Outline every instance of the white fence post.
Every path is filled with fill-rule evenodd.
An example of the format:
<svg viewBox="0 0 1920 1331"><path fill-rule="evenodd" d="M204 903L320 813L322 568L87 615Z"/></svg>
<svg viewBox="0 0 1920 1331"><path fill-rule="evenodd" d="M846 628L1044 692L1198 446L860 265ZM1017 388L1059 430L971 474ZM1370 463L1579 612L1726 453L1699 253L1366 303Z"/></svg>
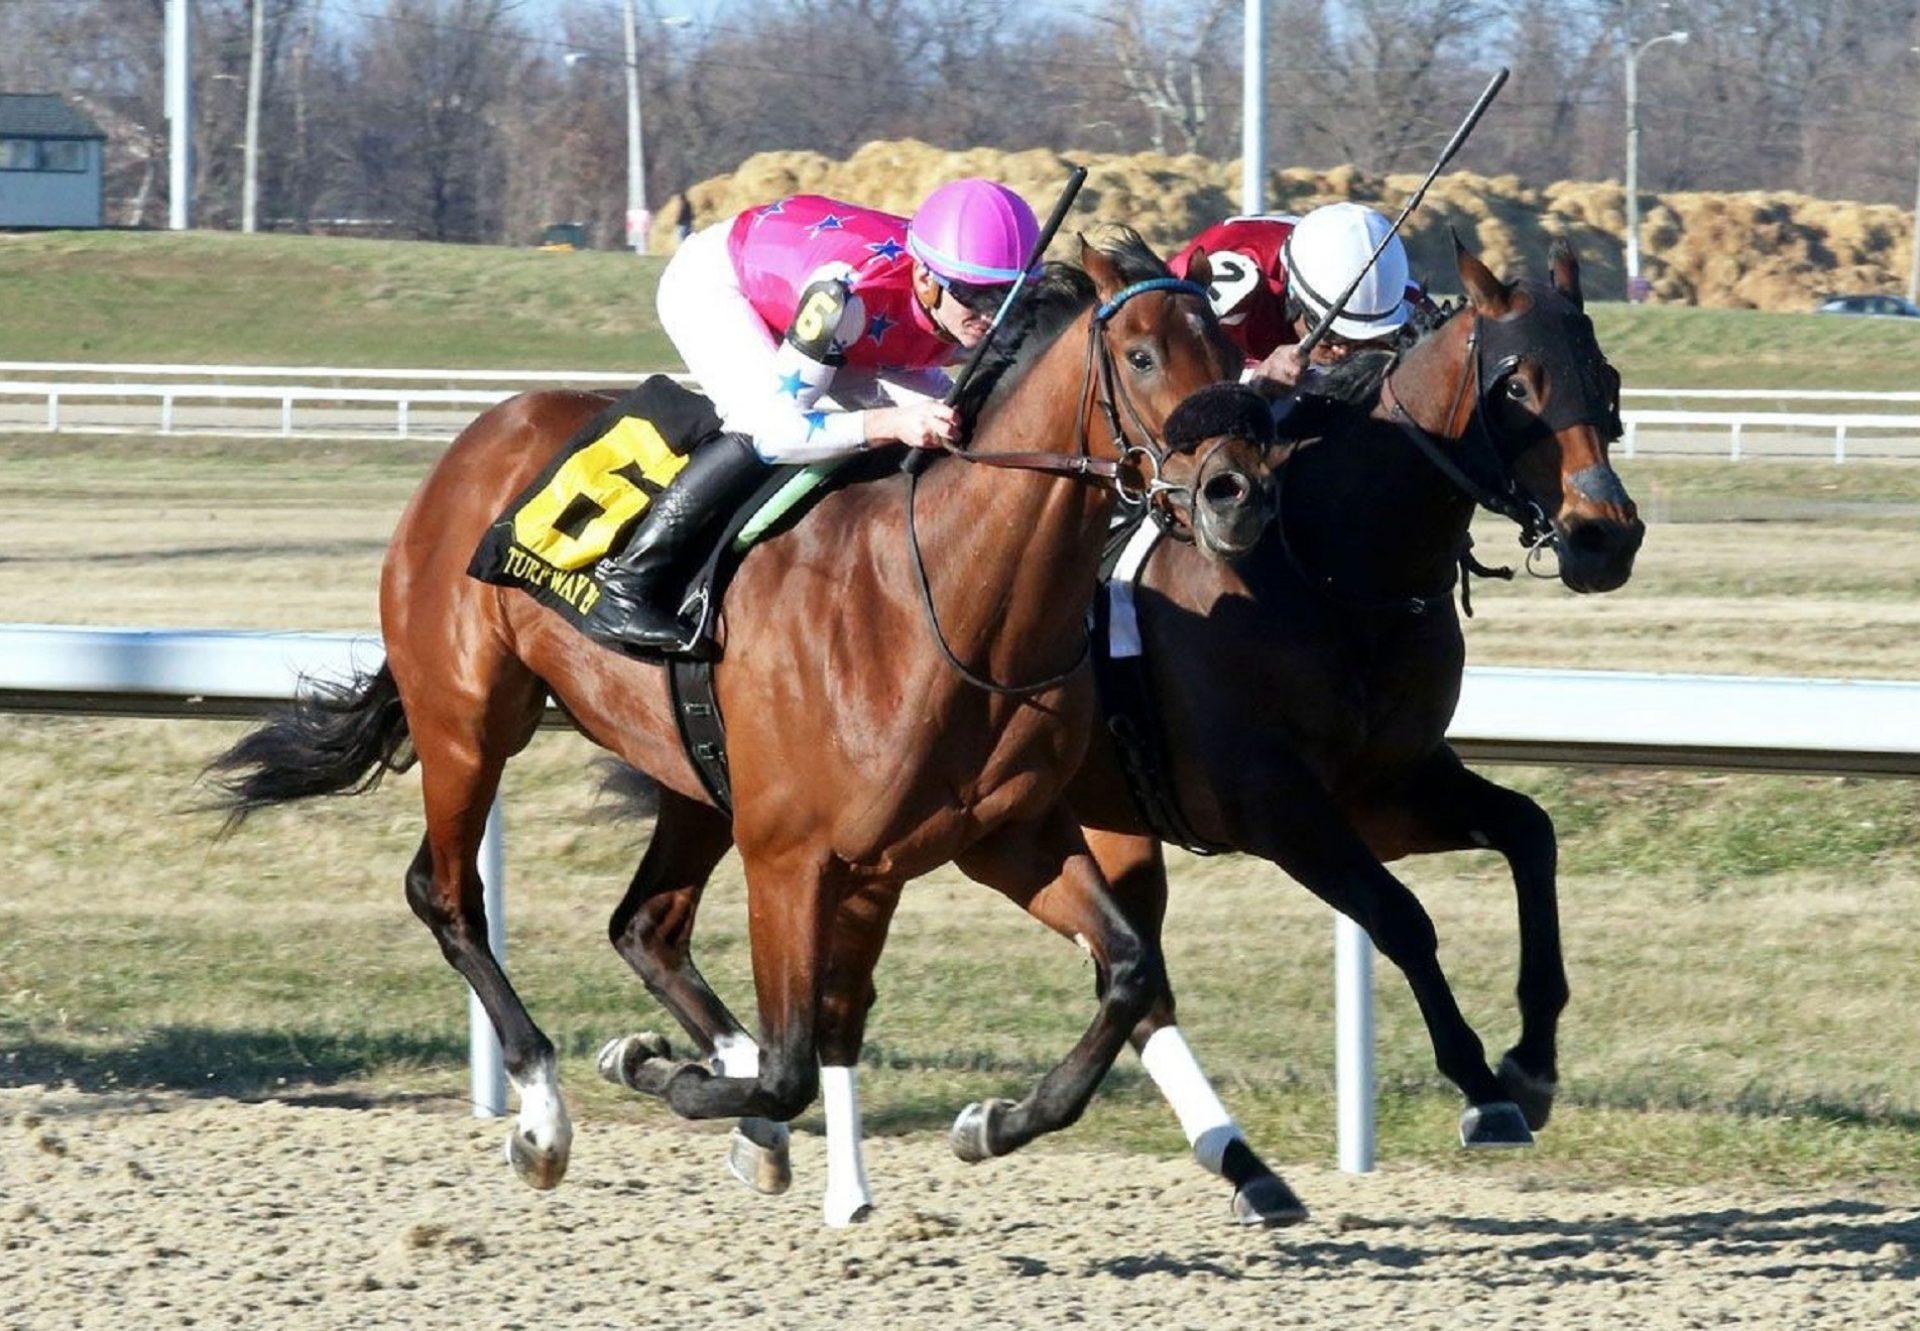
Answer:
<svg viewBox="0 0 1920 1331"><path fill-rule="evenodd" d="M470 1093L474 1117L498 1117L506 1113L506 1086L501 1044L488 1015L477 995L469 988ZM489 949L504 967L506 942L505 913L504 819L501 799L497 795L489 811L480 851L480 865Z"/></svg>
<svg viewBox="0 0 1920 1331"><path fill-rule="evenodd" d="M1739 460L1742 455L1742 422L1736 417L1731 423L1730 430L1730 460Z"/></svg>
<svg viewBox="0 0 1920 1331"><path fill-rule="evenodd" d="M52 432L58 432L60 428L59 423L59 394L51 391L48 396L48 429Z"/></svg>
<svg viewBox="0 0 1920 1331"><path fill-rule="evenodd" d="M1340 1170L1363 1175L1375 1168L1375 1112L1374 1021L1372 992L1373 946L1365 930L1345 914L1336 916L1335 961L1336 1027L1337 1146Z"/></svg>
<svg viewBox="0 0 1920 1331"><path fill-rule="evenodd" d="M1846 459L1846 449L1847 427L1843 420L1835 426L1835 438L1834 459L1835 463L1844 463Z"/></svg>

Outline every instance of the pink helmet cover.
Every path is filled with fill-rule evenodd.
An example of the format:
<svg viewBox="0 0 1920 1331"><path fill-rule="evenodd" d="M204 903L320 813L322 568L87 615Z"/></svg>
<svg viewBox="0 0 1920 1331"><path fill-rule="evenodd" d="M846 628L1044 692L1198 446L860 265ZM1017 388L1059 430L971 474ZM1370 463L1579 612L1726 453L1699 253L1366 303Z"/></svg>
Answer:
<svg viewBox="0 0 1920 1331"><path fill-rule="evenodd" d="M925 199L908 224L908 248L915 258L941 278L983 285L1010 283L1020 278L1040 229L1032 209L1017 193L998 183L978 178L965 178L940 186Z"/></svg>

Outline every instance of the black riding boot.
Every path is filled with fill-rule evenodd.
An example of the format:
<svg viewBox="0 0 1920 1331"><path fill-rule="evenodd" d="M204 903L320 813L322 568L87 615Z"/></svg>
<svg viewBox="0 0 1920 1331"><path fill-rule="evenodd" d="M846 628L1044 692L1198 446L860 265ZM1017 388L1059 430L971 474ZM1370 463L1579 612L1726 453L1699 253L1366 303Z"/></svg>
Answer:
<svg viewBox="0 0 1920 1331"><path fill-rule="evenodd" d="M742 434L724 434L698 447L667 489L653 499L624 551L604 561L598 570L601 596L586 614L584 628L591 637L611 645L658 653L670 653L685 647L694 630L680 620L676 608L662 601L677 589L668 578L715 516L741 501L766 475L768 468Z"/></svg>

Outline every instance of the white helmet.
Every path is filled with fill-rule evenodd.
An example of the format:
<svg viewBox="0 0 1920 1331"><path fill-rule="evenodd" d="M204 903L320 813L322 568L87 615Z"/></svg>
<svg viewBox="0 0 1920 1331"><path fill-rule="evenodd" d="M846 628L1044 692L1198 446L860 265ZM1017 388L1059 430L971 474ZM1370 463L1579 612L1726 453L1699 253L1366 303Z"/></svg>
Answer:
<svg viewBox="0 0 1920 1331"><path fill-rule="evenodd" d="M1294 227L1281 252L1288 279L1288 290L1315 323L1355 278L1392 224L1376 210L1344 201L1312 210ZM1405 297L1410 271L1404 248L1397 234L1390 239L1332 324L1330 333L1350 341L1367 341L1390 335L1405 323L1412 313Z"/></svg>

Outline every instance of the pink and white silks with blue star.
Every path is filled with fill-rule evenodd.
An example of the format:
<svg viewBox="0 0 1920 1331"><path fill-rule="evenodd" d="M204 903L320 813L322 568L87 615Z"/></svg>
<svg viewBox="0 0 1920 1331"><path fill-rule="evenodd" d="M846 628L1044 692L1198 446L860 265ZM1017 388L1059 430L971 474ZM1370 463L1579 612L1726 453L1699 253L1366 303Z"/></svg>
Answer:
<svg viewBox="0 0 1920 1331"><path fill-rule="evenodd" d="M943 395L950 383L943 367L962 354L957 345L940 337L911 290L912 259L906 248L907 219L818 196L800 194L751 210L689 236L663 271L656 296L661 324L728 429L746 434L763 460L799 464L852 453L865 446L859 408ZM809 355L787 334L794 324L803 294L823 280L841 283L846 296L824 355Z"/></svg>

